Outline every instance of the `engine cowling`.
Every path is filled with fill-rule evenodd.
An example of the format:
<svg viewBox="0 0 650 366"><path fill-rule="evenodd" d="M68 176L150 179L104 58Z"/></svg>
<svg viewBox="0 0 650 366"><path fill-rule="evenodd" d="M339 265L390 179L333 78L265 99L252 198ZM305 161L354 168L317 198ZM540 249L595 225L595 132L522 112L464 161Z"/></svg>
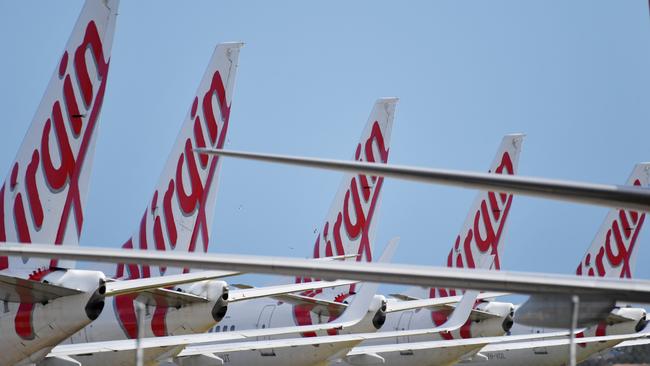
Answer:
<svg viewBox="0 0 650 366"><path fill-rule="evenodd" d="M229 289L228 285L225 281L215 280L207 280L194 283L189 285L186 291L195 295L204 297L209 300L214 302L214 306L212 307L211 314L215 322L221 321L226 316L228 305Z"/></svg>
<svg viewBox="0 0 650 366"><path fill-rule="evenodd" d="M189 332L202 332L206 331L222 320L225 316L228 308L229 288L226 282L218 280L206 280L180 286L175 290L205 298L209 302L201 303L192 303L184 305L178 308L170 308L167 312L165 318L167 334L172 335L186 334Z"/></svg>
<svg viewBox="0 0 650 366"><path fill-rule="evenodd" d="M92 294L86 303L84 310L87 317L91 320L97 319L103 310L105 304L106 280L104 273L97 271L71 269L67 270L57 270L43 277L42 282L59 286L78 290Z"/></svg>
<svg viewBox="0 0 650 366"><path fill-rule="evenodd" d="M638 332L644 329L648 325L646 310L641 308L624 307L614 309L611 313L616 316L626 319L630 319L630 321L616 322L610 322L608 318L607 330L607 334L622 334Z"/></svg>
<svg viewBox="0 0 650 366"><path fill-rule="evenodd" d="M514 323L513 319L514 307L513 303L490 301L486 301L475 306L475 310L491 314L484 319L477 315L478 319L473 320L471 324L471 335L474 337L481 337L498 336L509 332Z"/></svg>

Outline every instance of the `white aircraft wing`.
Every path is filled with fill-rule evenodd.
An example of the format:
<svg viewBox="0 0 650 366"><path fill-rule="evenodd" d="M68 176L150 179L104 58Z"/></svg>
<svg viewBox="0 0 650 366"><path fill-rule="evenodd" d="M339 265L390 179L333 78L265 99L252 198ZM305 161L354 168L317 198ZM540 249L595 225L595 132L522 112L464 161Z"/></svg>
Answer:
<svg viewBox="0 0 650 366"><path fill-rule="evenodd" d="M473 189L488 190L582 203L601 205L609 207L646 211L650 211L650 189L644 188L625 186L588 183L541 178L450 170L381 164L352 161L297 157L273 154L266 154L203 148L194 150L201 154L210 154L261 161L340 171L357 174L363 174L401 179L433 184L450 185Z"/></svg>
<svg viewBox="0 0 650 366"><path fill-rule="evenodd" d="M276 274L331 279L346 279L373 282L403 284L430 287L462 288L486 291L500 291L527 294L567 294L583 296L599 296L610 299L635 303L650 303L650 280L615 279L584 277L572 275L459 269L442 267L339 261L315 261L295 258L254 256L208 253L169 253L153 251L125 250L95 247L79 248L32 244L7 243L0 246L0 255L28 257L53 258L118 263L135 263L184 268L200 268L208 270L228 270L242 272Z"/></svg>
<svg viewBox="0 0 650 366"><path fill-rule="evenodd" d="M386 313L410 310L425 308L438 308L458 303L462 298L461 294L456 296L451 296L438 298L416 299L412 298L408 300L398 301L391 301L387 303ZM498 297L508 295L508 293L492 292L483 292L478 295L477 298L479 300Z"/></svg>
<svg viewBox="0 0 650 366"><path fill-rule="evenodd" d="M551 333L518 335L512 336L488 337L479 337L473 338L438 341L404 343L368 346L354 347L346 356L347 359L352 359L364 357L381 358L381 354L393 352L405 352L422 351L436 349L463 348L468 352L481 348L481 352L490 352L503 351L517 349L529 349L541 347L547 347L569 345L570 341L568 331ZM640 340L647 340L648 333L635 333L629 334L595 337L578 338L574 342L582 344L608 341L637 339Z"/></svg>
<svg viewBox="0 0 650 366"><path fill-rule="evenodd" d="M465 347L472 346L483 347L491 343L508 342L522 342L542 338L566 336L570 333L567 331L562 331L558 332L541 334L530 334L509 336L487 337L476 337L464 339L440 340L424 342L400 343L355 347L346 355L347 357L363 355L374 355L391 352L401 352L441 348Z"/></svg>
<svg viewBox="0 0 650 366"><path fill-rule="evenodd" d="M507 342L496 344L491 344L484 347L482 351L487 352L520 349L524 349L542 347L549 347L554 346L569 345L571 340L567 337L563 337L558 339L547 339L530 342ZM630 334L615 335L594 337L576 338L574 343L581 344L610 341L619 341L648 338L649 334L647 333L632 333Z"/></svg>
<svg viewBox="0 0 650 366"><path fill-rule="evenodd" d="M641 338L643 339L629 340L625 341L615 346L614 348L618 348L636 346L646 345L650 344L650 338Z"/></svg>
<svg viewBox="0 0 650 366"><path fill-rule="evenodd" d="M61 286L10 276L0 275L0 300L21 303L43 303L61 297L75 295L82 293L82 291L77 290Z"/></svg>
<svg viewBox="0 0 650 366"><path fill-rule="evenodd" d="M202 271L198 272L193 272L182 274L134 279L106 282L106 296L115 296L140 292L153 289L162 288L183 284L219 278L240 274L239 272L227 271Z"/></svg>
<svg viewBox="0 0 650 366"><path fill-rule="evenodd" d="M264 287L255 287L230 291L229 296L229 303L263 297L269 297L297 292L349 285L359 282L358 281L336 280L338 281L316 281L294 284L280 285Z"/></svg>
<svg viewBox="0 0 650 366"><path fill-rule="evenodd" d="M461 327L467 320L470 314L477 296L478 292L472 291L468 291L458 305L456 309L443 325L434 328L384 332L362 333L346 334L342 335L285 339L245 342L196 345L186 347L179 355L178 357L205 354L240 351L267 348L283 348L310 345L329 344L356 344L368 340L381 339L397 337L433 334L448 331L452 331Z"/></svg>

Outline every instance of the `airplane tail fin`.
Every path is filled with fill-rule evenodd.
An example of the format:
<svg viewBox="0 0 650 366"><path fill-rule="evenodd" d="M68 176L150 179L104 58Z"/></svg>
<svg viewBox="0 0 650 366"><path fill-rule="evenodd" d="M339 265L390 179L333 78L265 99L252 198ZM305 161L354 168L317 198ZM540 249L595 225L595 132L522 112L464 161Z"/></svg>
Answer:
<svg viewBox="0 0 650 366"><path fill-rule="evenodd" d="M499 253L502 249L501 242L510 208L513 198L513 194L481 191L477 195L471 207L468 215L454 244L447 257L447 267L463 268L500 269ZM489 173L516 175L523 141L525 134L510 134L504 136L494 159L490 166ZM455 290L437 289L438 293L436 296L435 289L430 289L430 297L444 297L457 294Z"/></svg>
<svg viewBox="0 0 650 366"><path fill-rule="evenodd" d="M123 248L137 248L145 250L159 250L189 252L201 251L206 253L208 248L210 228L214 211L221 161L220 157L194 153L194 149L202 147L222 148L225 142L228 128L232 96L238 62L239 52L244 43L234 42L217 45L198 88L175 144L167 161L151 199L133 236L124 244ZM121 264L117 269L116 277L135 278L152 276L153 269L148 266L129 265L125 268ZM161 274L166 273L166 268L162 267L157 271Z"/></svg>
<svg viewBox="0 0 650 366"><path fill-rule="evenodd" d="M54 71L9 173L0 191L0 241L52 243L59 245L78 245L83 222L83 208L86 200L98 126L97 125L106 86L118 5L119 0L86 0L59 62ZM74 262L68 261L24 260L0 257L0 268L20 272L31 272L51 266L74 267Z"/></svg>
<svg viewBox="0 0 650 366"><path fill-rule="evenodd" d="M374 215L380 202L380 194L383 181L382 177L348 174L344 177L331 206L322 229L319 233L314 246L313 257L318 258L350 254L357 254L356 261L372 261L371 243L373 242L375 232ZM387 163L394 115L398 98L380 98L375 103L355 151L354 160L361 161Z"/></svg>
<svg viewBox="0 0 650 366"><path fill-rule="evenodd" d="M636 258L635 244L642 227L646 213L620 209L613 209L609 212L592 242L590 247L577 267L576 274L599 277L608 277L631 278L635 268ZM634 168L626 184L644 187L648 187L650 183L650 163L639 163Z"/></svg>

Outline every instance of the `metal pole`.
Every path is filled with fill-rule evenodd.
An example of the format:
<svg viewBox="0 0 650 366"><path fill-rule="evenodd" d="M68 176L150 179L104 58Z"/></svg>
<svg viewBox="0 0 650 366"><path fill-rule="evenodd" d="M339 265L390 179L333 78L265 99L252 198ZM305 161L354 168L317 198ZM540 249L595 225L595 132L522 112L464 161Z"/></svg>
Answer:
<svg viewBox="0 0 650 366"><path fill-rule="evenodd" d="M136 342L136 366L143 366L143 351L142 347L141 340L144 336L144 325L145 309L145 305L139 301L135 301L136 310L137 314L138 330L138 336Z"/></svg>
<svg viewBox="0 0 650 366"><path fill-rule="evenodd" d="M572 301L572 317L570 335L569 361L569 366L576 366L576 350L575 337L575 333L577 326L579 306L579 296L573 295L571 299Z"/></svg>

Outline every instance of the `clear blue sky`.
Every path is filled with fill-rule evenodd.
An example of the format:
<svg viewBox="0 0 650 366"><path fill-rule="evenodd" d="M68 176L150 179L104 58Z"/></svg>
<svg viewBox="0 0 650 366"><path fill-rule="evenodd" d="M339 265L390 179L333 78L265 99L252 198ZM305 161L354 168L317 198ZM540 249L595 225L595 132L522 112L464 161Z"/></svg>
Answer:
<svg viewBox="0 0 650 366"><path fill-rule="evenodd" d="M185 115L212 50L217 42L240 40L247 43L241 53L227 148L350 159L374 99L384 96L400 96L392 138L391 163L485 171L503 134L520 131L528 134L520 162L520 174L622 184L636 162L650 160L650 20L647 0L577 1L329 1L325 2L213 1L121 1L82 240L83 245L120 245L134 230ZM305 257L311 253L315 228L320 227L340 180L340 174L227 160L223 166L211 244L211 251ZM0 171L7 172L83 2L4 1L0 2L0 106L3 121L0 136ZM476 192L388 180L384 187L375 252L381 249L393 235L403 238L396 262L442 265ZM503 269L572 273L600 224L607 209L518 197L514 199L502 260ZM636 277L650 279L650 228L646 227L640 238Z"/></svg>

